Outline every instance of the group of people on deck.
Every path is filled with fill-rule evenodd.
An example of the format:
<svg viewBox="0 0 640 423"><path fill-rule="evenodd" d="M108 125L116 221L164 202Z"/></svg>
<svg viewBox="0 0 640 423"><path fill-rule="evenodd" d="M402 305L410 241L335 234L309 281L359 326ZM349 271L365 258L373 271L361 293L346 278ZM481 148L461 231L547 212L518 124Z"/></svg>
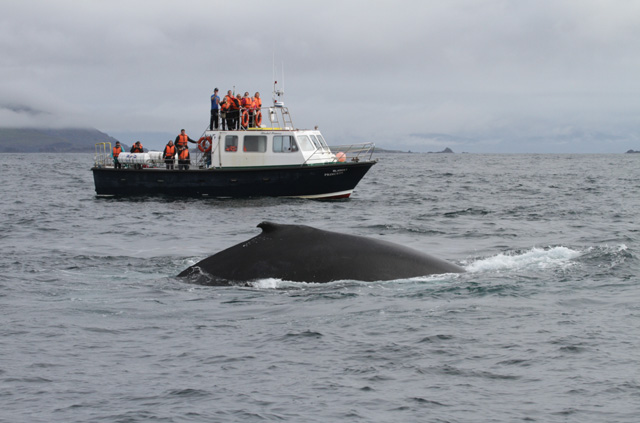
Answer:
<svg viewBox="0 0 640 423"><path fill-rule="evenodd" d="M211 114L209 130L220 129L220 122L223 130L234 130L260 127L262 119L261 111L262 103L259 92L255 93L253 97L246 91L242 97L240 94L234 95L230 89L222 101L218 95L219 89L215 88L211 98ZM175 140L170 140L164 148L163 157L167 169L174 169L175 158L178 157L178 170L188 170L191 164L188 143L198 144L186 134L183 128ZM113 148L114 168L122 168L122 164L118 161L118 157L122 152L121 144L118 140ZM144 153L144 148L139 140L130 148L130 153ZM141 164L135 164L134 168L142 168Z"/></svg>
<svg viewBox="0 0 640 423"><path fill-rule="evenodd" d="M214 92L211 96L211 116L209 130L219 129L220 121L222 125L222 130L230 130L245 129L251 127L259 127L261 123L261 115L262 101L260 97L260 93L256 92L252 98L248 91L242 96L238 94L234 96L232 90L228 90L227 94L222 101L218 95L219 90L215 87Z"/></svg>
<svg viewBox="0 0 640 423"><path fill-rule="evenodd" d="M112 153L114 161L114 168L119 169L117 168L122 168L122 164L118 160L119 155L122 153L122 147L119 141L116 141L115 145L113 148ZM144 149L140 141L136 141L132 146L129 153L143 153ZM135 164L133 168L139 168L143 167L139 164Z"/></svg>
<svg viewBox="0 0 640 423"><path fill-rule="evenodd" d="M188 145L189 142L193 143L197 143L197 141L193 140L186 134L185 129L181 129L180 134L176 137L175 141L169 140L163 152L163 157L167 169L174 169L175 157L178 156L178 170L189 170L190 164L190 155Z"/></svg>
<svg viewBox="0 0 640 423"><path fill-rule="evenodd" d="M190 155L188 145L189 142L194 143L198 143L186 134L185 129L182 129L180 133L176 138L175 141L169 140L163 151L163 157L167 169L174 169L175 158L178 157L178 170L188 170L190 166ZM112 152L114 163L114 169L122 168L122 164L118 160L119 155L122 153L122 147L119 141L117 140ZM130 153L143 153L144 149L140 141L136 141L130 149ZM142 164L135 164L133 168L142 168Z"/></svg>

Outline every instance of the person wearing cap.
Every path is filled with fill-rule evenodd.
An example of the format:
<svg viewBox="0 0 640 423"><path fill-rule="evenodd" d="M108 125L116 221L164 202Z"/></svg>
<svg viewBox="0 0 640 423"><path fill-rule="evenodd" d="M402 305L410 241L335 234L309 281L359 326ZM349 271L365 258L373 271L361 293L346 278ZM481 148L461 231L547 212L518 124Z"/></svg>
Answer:
<svg viewBox="0 0 640 423"><path fill-rule="evenodd" d="M115 145L112 152L114 161L114 168L118 169L123 167L122 166L120 162L119 164L118 157L122 152L122 148L121 145L119 141L116 141Z"/></svg>
<svg viewBox="0 0 640 423"><path fill-rule="evenodd" d="M212 96L211 97L211 114L209 130L218 129L219 125L220 98L218 95L218 88L215 88Z"/></svg>

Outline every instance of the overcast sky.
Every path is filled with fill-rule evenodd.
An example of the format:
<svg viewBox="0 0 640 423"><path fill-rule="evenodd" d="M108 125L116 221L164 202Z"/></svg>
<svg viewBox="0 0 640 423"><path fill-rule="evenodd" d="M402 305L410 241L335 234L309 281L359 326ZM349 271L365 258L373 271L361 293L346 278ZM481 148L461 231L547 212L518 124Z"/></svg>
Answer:
<svg viewBox="0 0 640 423"><path fill-rule="evenodd" d="M130 144L132 137L143 137L157 149L184 127L192 138L199 138L208 123L212 89L260 92L268 104L273 86L274 56L280 81L284 67L285 102L297 127L308 128L318 125L330 144L374 141L379 147L438 152L448 146L456 152L619 153L640 148L640 1L630 0L494 0L328 1L100 0L3 0L0 4L0 126L94 127ZM157 146L149 137L156 132Z"/></svg>

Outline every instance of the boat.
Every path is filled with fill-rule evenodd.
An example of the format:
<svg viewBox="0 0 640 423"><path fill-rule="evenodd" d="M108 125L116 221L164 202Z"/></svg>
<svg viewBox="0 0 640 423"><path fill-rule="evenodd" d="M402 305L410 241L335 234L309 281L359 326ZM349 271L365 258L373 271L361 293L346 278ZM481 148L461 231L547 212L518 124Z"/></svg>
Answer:
<svg viewBox="0 0 640 423"><path fill-rule="evenodd" d="M239 114L240 129L219 128L211 130L207 127L198 141L197 149L191 150L191 161L188 169L179 169L179 162L175 160L173 169L167 169L161 152L151 151L140 153L120 153L118 158L121 168L115 168L110 143L97 143L92 170L97 195L118 197L139 196L226 197L232 198L249 197L294 197L316 199L338 199L350 197L356 186L378 159L372 159L375 143L329 146L318 129L298 129L294 127L289 110L281 100L277 100L274 95L274 105L251 111L241 110Z"/></svg>

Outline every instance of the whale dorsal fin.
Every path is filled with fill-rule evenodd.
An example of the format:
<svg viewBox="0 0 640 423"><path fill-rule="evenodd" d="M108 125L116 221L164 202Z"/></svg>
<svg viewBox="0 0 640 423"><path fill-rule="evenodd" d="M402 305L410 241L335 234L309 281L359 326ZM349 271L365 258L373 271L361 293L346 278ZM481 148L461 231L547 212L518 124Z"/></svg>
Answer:
<svg viewBox="0 0 640 423"><path fill-rule="evenodd" d="M264 221L260 223L256 226L262 229L263 233L270 233L275 231L280 228L283 225L272 222Z"/></svg>

